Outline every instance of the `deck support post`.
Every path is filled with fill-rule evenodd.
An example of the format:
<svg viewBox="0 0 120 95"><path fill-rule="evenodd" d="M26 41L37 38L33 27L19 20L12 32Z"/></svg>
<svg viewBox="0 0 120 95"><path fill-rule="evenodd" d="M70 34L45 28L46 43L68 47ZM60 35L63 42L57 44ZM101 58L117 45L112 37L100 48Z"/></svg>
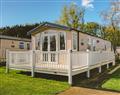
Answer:
<svg viewBox="0 0 120 95"><path fill-rule="evenodd" d="M88 70L87 73L87 78L90 78L90 70Z"/></svg>
<svg viewBox="0 0 120 95"><path fill-rule="evenodd" d="M72 67L71 56L71 52L73 51L69 50L68 53L67 61L68 63L68 82L71 86L72 84Z"/></svg>
<svg viewBox="0 0 120 95"><path fill-rule="evenodd" d="M109 69L109 62L107 65L107 69Z"/></svg>
<svg viewBox="0 0 120 95"><path fill-rule="evenodd" d="M99 73L101 73L102 72L101 65L99 68Z"/></svg>
<svg viewBox="0 0 120 95"><path fill-rule="evenodd" d="M31 52L31 76L34 77L35 75L35 51L33 49Z"/></svg>
<svg viewBox="0 0 120 95"><path fill-rule="evenodd" d="M9 73L9 50L6 50L6 73Z"/></svg>
<svg viewBox="0 0 120 95"><path fill-rule="evenodd" d="M115 66L115 61L114 62L113 60L112 65Z"/></svg>

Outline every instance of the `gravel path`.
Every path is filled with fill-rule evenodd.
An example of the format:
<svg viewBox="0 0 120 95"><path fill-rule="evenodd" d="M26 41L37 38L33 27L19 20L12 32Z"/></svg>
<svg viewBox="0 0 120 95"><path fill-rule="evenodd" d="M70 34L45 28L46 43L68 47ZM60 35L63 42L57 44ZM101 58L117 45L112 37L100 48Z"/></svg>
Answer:
<svg viewBox="0 0 120 95"><path fill-rule="evenodd" d="M111 92L107 91L98 90L85 88L79 87L71 87L71 88L57 95L120 95L120 93Z"/></svg>

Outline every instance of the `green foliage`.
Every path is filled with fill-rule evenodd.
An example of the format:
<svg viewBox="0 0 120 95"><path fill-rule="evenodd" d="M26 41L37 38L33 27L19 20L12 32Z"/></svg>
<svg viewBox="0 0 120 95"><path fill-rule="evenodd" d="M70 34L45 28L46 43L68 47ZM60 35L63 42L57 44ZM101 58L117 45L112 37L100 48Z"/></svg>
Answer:
<svg viewBox="0 0 120 95"><path fill-rule="evenodd" d="M59 24L61 24L72 28L80 30L84 32L86 32L93 35L101 36L101 32L99 31L100 29L100 25L97 23L93 22L89 22L85 24L84 21L84 19L85 9L81 8L74 4L69 5L71 6L64 6L63 10L62 10L60 19L56 22Z"/></svg>
<svg viewBox="0 0 120 95"><path fill-rule="evenodd" d="M116 51L116 47L120 45L120 6L119 8L120 5L119 0L111 0L110 6L109 9L105 10L101 12L101 15L106 25L104 31L104 37L112 42L113 47L114 51Z"/></svg>
<svg viewBox="0 0 120 95"><path fill-rule="evenodd" d="M83 19L85 10L82 8L80 8L76 5L72 3L70 6L64 6L63 10L62 10L60 19L57 21L57 23L68 26L75 29L79 29L80 28L80 24L81 24Z"/></svg>
<svg viewBox="0 0 120 95"><path fill-rule="evenodd" d="M100 25L97 23L93 22L89 22L85 24L84 25L84 31L90 34L94 35L101 36Z"/></svg>
<svg viewBox="0 0 120 95"><path fill-rule="evenodd" d="M7 26L0 29L0 34L3 35L11 36L25 38L30 38L30 34L28 37L27 32L36 27L40 24L37 23L36 24L28 25L16 25L11 27Z"/></svg>
<svg viewBox="0 0 120 95"><path fill-rule="evenodd" d="M111 75L110 79L109 79L106 81L105 82L102 86L102 88L109 89L113 90L120 91L120 69L118 69L115 73Z"/></svg>
<svg viewBox="0 0 120 95"><path fill-rule="evenodd" d="M116 51L116 47L120 45L120 29L119 28L115 28L115 29L111 26L106 26L108 27L104 27L104 32L103 30L105 39L109 40L109 42L110 40L112 44L115 51Z"/></svg>
<svg viewBox="0 0 120 95"><path fill-rule="evenodd" d="M69 88L70 86L66 83L68 82L62 82L53 80L49 80L40 78L33 78L29 76L20 74L19 75L20 71L10 71L10 73L9 74L5 74L5 68L1 67L0 68L0 95L55 95L57 93Z"/></svg>

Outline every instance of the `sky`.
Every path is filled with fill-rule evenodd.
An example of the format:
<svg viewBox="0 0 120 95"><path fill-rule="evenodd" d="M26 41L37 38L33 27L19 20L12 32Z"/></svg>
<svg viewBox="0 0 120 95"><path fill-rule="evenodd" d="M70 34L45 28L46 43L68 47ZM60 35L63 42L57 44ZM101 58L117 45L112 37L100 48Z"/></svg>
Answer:
<svg viewBox="0 0 120 95"><path fill-rule="evenodd" d="M38 23L43 21L54 22L59 19L61 12L65 4L66 5L71 5L69 4L73 3L79 6L79 7L83 7L86 8L85 18L85 22L95 22L102 23L103 21L101 20L100 13L102 10L106 10L109 6L109 0L0 0L0 27L11 26L18 24L29 24Z"/></svg>

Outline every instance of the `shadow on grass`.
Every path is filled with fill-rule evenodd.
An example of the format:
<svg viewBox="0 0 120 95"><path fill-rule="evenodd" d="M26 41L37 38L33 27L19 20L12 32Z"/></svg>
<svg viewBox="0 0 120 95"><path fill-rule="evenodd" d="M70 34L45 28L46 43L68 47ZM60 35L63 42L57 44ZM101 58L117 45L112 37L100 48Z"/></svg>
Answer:
<svg viewBox="0 0 120 95"><path fill-rule="evenodd" d="M60 81L67 82L68 78L65 76L56 75L50 74L39 73L35 73L35 78L40 78L52 80ZM30 76L32 75L30 74L32 73L28 72L21 71L20 74L24 74Z"/></svg>
<svg viewBox="0 0 120 95"><path fill-rule="evenodd" d="M74 82L73 80L74 86L78 86L79 88L79 86L93 88L99 88L100 87L100 83L105 79L108 78L106 75L108 71L107 72L106 66L102 66L102 73L98 73L98 68L96 68L90 71L91 75L91 77L89 78L86 77L86 73L85 72L83 77L82 78L81 74L74 76L73 78Z"/></svg>
<svg viewBox="0 0 120 95"><path fill-rule="evenodd" d="M0 62L0 67L6 66L6 62Z"/></svg>
<svg viewBox="0 0 120 95"><path fill-rule="evenodd" d="M106 74L110 71L110 70L114 68L112 65L112 64L109 65L110 67L108 70L106 65L102 66L102 73L98 73L98 68L96 68L90 71L91 73L91 77L89 78L86 77L86 72L73 76L73 86L79 87L92 88L90 89L104 90L118 92L118 91L104 89L101 87L102 85L103 84L109 79L111 75ZM35 77L37 78L41 78L46 79L53 80L66 82L68 81L68 77L64 76L57 75L47 74L39 73L35 73ZM29 72L25 72L21 71L20 74L24 74L30 76L31 76L31 73ZM116 78L120 78L120 75L119 77L117 76L113 76Z"/></svg>
<svg viewBox="0 0 120 95"><path fill-rule="evenodd" d="M81 76L81 74L79 75L74 76L74 80L73 78L74 81L73 84L74 82L73 86L81 87L94 89L108 91L116 92L120 93L120 91L113 90L107 89L101 87L104 83L112 77L112 78L116 78L120 79L120 76L118 76L118 73L115 73L112 75L107 74L110 70L114 68L110 63L110 67L107 71L106 66L107 65L102 66L102 73L98 73L98 69L97 68L92 70L91 71L91 77L89 78L87 78L84 72L84 77Z"/></svg>

